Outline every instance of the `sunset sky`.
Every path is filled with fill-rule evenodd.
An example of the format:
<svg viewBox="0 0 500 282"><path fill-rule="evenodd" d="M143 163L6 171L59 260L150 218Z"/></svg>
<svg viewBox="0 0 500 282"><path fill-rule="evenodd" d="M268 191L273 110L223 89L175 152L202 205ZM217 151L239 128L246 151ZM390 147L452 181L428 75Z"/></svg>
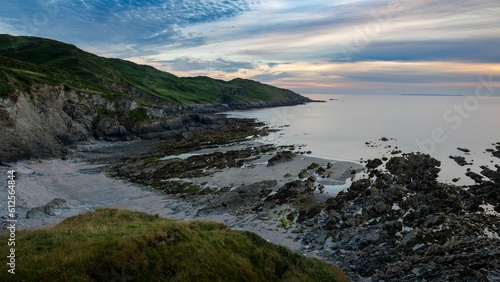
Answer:
<svg viewBox="0 0 500 282"><path fill-rule="evenodd" d="M227 80L237 77L253 79L306 94L319 93L351 93L398 94L405 93L474 95L480 85L486 85L481 90L500 96L500 1L468 0L403 0L378 1L294 0L187 0L183 1L171 0L120 1L108 0L27 0L23 1L2 1L0 12L0 33L40 36L74 44L84 50L108 57L117 57L153 66L180 76L204 75Z"/></svg>

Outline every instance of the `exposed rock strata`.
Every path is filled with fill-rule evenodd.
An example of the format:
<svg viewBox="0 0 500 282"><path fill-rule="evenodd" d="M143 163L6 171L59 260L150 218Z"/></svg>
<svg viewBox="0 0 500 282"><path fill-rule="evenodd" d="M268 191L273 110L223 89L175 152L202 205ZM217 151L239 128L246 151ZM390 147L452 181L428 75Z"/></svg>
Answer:
<svg viewBox="0 0 500 282"><path fill-rule="evenodd" d="M484 167L482 182L467 189L451 185L440 183L436 180L440 162L426 155L420 154L407 154L401 157L394 157L384 164L389 173L371 170L373 177L359 180L353 183L349 189L332 198L328 199L321 212L304 220L303 225L309 227L302 237L309 250L314 249L332 261L341 265L355 281L370 277L372 281L420 281L424 279L428 281L495 281L500 278L500 216L500 185L499 181L500 169L495 170Z"/></svg>
<svg viewBox="0 0 500 282"><path fill-rule="evenodd" d="M53 157L64 155L67 151L67 145L83 142L92 142L96 140L113 141L137 139L190 139L209 131L228 125L230 120L220 115L213 115L213 113L235 109L242 109L302 104L311 100L304 97L280 101L248 103L200 105L184 105L162 104L161 108L141 104L124 95L119 97L107 98L97 94L88 93L63 86L51 86L34 84L30 89L18 89L8 97L0 98L0 158L4 161L13 161L21 159Z"/></svg>

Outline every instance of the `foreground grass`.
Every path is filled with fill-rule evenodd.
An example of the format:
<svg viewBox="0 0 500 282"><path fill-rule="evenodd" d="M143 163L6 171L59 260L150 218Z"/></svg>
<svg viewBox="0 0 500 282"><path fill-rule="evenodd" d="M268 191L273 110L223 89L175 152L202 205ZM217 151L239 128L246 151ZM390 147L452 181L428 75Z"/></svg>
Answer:
<svg viewBox="0 0 500 282"><path fill-rule="evenodd" d="M16 243L16 275L9 274L5 263L1 264L0 281L170 281L349 281L340 269L335 266L299 255L283 247L274 245L252 233L231 230L223 224L202 221L184 222L164 219L143 213L112 209L102 209L91 213L79 215L68 219L55 227L39 230L17 232ZM5 261L8 254L7 243L0 245L1 256ZM0 237L0 242L7 242L8 234L2 233Z"/></svg>

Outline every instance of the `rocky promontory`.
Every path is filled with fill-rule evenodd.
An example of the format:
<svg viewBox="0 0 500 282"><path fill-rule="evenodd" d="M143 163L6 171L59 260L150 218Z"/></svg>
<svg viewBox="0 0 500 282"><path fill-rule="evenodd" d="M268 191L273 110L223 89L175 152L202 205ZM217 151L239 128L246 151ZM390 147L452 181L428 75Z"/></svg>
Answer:
<svg viewBox="0 0 500 282"><path fill-rule="evenodd" d="M195 138L208 132L226 131L234 121L216 113L233 110L296 105L313 101L292 91L250 80L237 78L230 81L217 80L206 77L190 77L182 78L157 69L123 60L100 57L82 50L72 45L44 38L0 35L0 137L0 159L4 162L34 158L60 157L66 154L70 145L101 141L123 141L137 139L175 140Z"/></svg>
<svg viewBox="0 0 500 282"><path fill-rule="evenodd" d="M101 141L122 141L138 139L175 140L188 140L207 133L239 131L236 127L246 122L228 118L215 112L226 110L259 107L293 105L297 103L302 103L306 100L296 100L265 102L237 105L235 109L230 105L189 105L174 109L170 105L162 108L145 106L126 98L116 98L112 99L62 86L34 85L28 90L16 90L10 97L0 98L0 132L3 136L0 140L0 158L7 162L21 159L38 158L43 158L66 155L69 145Z"/></svg>
<svg viewBox="0 0 500 282"><path fill-rule="evenodd" d="M367 177L355 181L349 189L327 200L320 213L304 220L301 225L307 226L306 231L301 237L306 249L339 264L345 270L349 272L353 281L361 281L369 277L371 281L495 281L500 278L500 216L500 181L499 183L500 168L483 170L489 180L467 187L462 187L441 183L436 180L439 170L440 162L427 155L413 153L394 157L387 161L383 167L373 166L367 173Z"/></svg>

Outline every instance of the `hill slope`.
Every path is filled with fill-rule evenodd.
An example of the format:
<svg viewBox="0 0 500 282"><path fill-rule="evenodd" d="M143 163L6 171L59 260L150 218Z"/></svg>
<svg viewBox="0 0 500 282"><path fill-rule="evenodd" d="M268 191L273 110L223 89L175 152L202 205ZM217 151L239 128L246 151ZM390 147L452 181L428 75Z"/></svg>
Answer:
<svg viewBox="0 0 500 282"><path fill-rule="evenodd" d="M15 161L20 159L53 157L65 154L66 146L81 142L128 140L140 138L155 139L192 139L208 132L231 132L228 121L200 113L210 113L232 109L242 109L302 104L311 100L291 91L243 79L237 79L227 82L206 77L182 78L150 67L118 59L103 58L83 51L72 45L43 38L0 35L0 161Z"/></svg>
<svg viewBox="0 0 500 282"><path fill-rule="evenodd" d="M72 45L53 40L34 37L0 35L0 56L17 60L17 62L11 60L2 63L0 71L0 93L7 94L9 89L6 85L13 87L30 80L48 83L52 85L65 85L80 89L88 89L105 95L134 94L136 97L141 94L153 97L169 103L181 103L185 104L208 103L256 102L294 99L304 102L309 100L289 90L277 88L254 81L242 79L235 79L229 82L203 77L192 77L182 78L146 65L139 65L125 60L104 58L81 50ZM51 71L57 74L50 75ZM0 58L4 62L6 58Z"/></svg>
<svg viewBox="0 0 500 282"><path fill-rule="evenodd" d="M73 217L52 228L17 232L15 279L29 281L160 281L348 281L341 271L335 266L299 255L283 247L274 245L252 233L231 230L222 224L197 221L187 223L164 219L142 213L111 209L102 209L94 212ZM7 272L8 267L4 262L0 272L0 280L9 282L12 275ZM3 244L1 253L8 253L7 244ZM1 240L7 242L8 234L1 234Z"/></svg>

